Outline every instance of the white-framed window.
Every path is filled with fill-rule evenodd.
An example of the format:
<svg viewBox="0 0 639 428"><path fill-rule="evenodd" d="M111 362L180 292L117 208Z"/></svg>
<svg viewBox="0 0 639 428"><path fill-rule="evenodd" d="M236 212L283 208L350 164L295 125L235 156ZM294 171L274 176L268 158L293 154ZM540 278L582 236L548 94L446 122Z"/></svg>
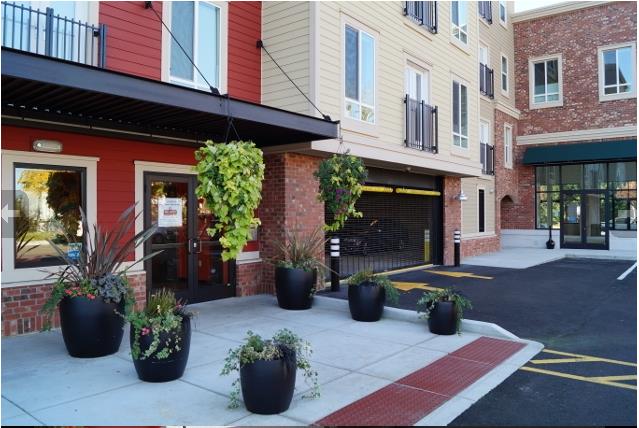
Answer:
<svg viewBox="0 0 639 428"><path fill-rule="evenodd" d="M63 249L72 250L65 236L81 236L79 208L82 207L86 213L89 224L96 224L97 198L97 166L98 158L45 153L2 150L2 206L8 207L11 217L3 228L2 249L2 268L3 286L29 281L44 281L50 272L56 272L63 263L53 248L48 244L47 239L56 240Z"/></svg>
<svg viewBox="0 0 639 428"><path fill-rule="evenodd" d="M462 43L466 45L468 44L468 5L466 1L451 1L451 23L452 37Z"/></svg>
<svg viewBox="0 0 639 428"><path fill-rule="evenodd" d="M509 65L508 58L502 54L501 57L501 90L503 95L508 96L509 90Z"/></svg>
<svg viewBox="0 0 639 428"><path fill-rule="evenodd" d="M203 90L209 91L209 84L222 93L226 93L226 74L227 62L228 6L226 2L208 1L173 1L164 3L164 19L168 24L175 39L165 30L163 36L163 70L164 80L172 83Z"/></svg>
<svg viewBox="0 0 639 428"><path fill-rule="evenodd" d="M376 75L375 71L376 41L374 36L349 24L345 24L344 29L344 94L345 100L344 105L346 117L367 123L374 124L376 120L375 113L375 95Z"/></svg>
<svg viewBox="0 0 639 428"><path fill-rule="evenodd" d="M562 66L562 56L559 54L544 57L529 59L529 80L530 108L556 107L563 105Z"/></svg>
<svg viewBox="0 0 639 428"><path fill-rule="evenodd" d="M507 9L507 5L506 1L500 0L499 3L499 19L500 23L504 26L506 26L508 17L507 16L508 14Z"/></svg>
<svg viewBox="0 0 639 428"><path fill-rule="evenodd" d="M452 116L453 130L452 128L453 144L454 146L462 148L468 148L468 91L467 86L457 80L453 80L452 87L452 103L453 107Z"/></svg>
<svg viewBox="0 0 639 428"><path fill-rule="evenodd" d="M512 126L508 124L504 124L504 133L503 137L504 141L504 164L505 168L513 169L513 151L512 130Z"/></svg>
<svg viewBox="0 0 639 428"><path fill-rule="evenodd" d="M410 99L414 100L418 102L425 101L426 104L429 104L430 84L429 71L420 67L414 66L411 64L406 65L405 78L405 90L407 95L409 95Z"/></svg>
<svg viewBox="0 0 639 428"><path fill-rule="evenodd" d="M599 88L599 97L600 101L630 98L636 97L636 42L627 43L607 46L598 48Z"/></svg>
<svg viewBox="0 0 639 428"><path fill-rule="evenodd" d="M485 44L481 43L479 45L479 60L480 64L483 64L489 67L490 67L489 56L489 48Z"/></svg>
<svg viewBox="0 0 639 428"><path fill-rule="evenodd" d="M484 119L480 119L480 143L482 143L488 145L493 145L491 144L490 133L490 123L489 121Z"/></svg>

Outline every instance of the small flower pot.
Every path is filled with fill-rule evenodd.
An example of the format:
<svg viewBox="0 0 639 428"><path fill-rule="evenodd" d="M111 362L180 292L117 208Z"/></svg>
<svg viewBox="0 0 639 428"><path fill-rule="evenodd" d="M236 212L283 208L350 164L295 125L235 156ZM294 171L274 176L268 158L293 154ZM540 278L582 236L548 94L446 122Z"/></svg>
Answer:
<svg viewBox="0 0 639 428"><path fill-rule="evenodd" d="M282 267L277 267L275 271L275 281L278 304L281 308L289 310L303 310L311 308L313 299L313 290L317 274L315 270L310 272L302 269L294 269Z"/></svg>
<svg viewBox="0 0 639 428"><path fill-rule="evenodd" d="M428 320L429 332L440 335L452 335L456 333L456 326L457 314L454 302L445 301L443 302L436 302L433 309L430 313Z"/></svg>
<svg viewBox="0 0 639 428"><path fill-rule="evenodd" d="M91 358L100 357L116 353L119 349L123 335L124 320L121 315L125 310L125 303L123 298L119 303L107 303L100 298L90 299L86 297L64 297L61 301L59 307L62 334L67 351L71 356L81 358Z"/></svg>
<svg viewBox="0 0 639 428"><path fill-rule="evenodd" d="M348 290L348 299L350 312L353 319L357 321L368 322L374 322L379 320L383 313L386 295L385 290L382 286L370 281L367 281L357 285L349 285Z"/></svg>
<svg viewBox="0 0 639 428"><path fill-rule="evenodd" d="M144 359L137 359L133 358L134 365L139 379L148 382L165 382L179 379L184 373L188 360L190 347L191 333L191 328L190 317L184 316L182 319L181 328L177 331L168 333L164 332L160 333L160 343L162 344L171 338L171 343L175 343L175 336L180 336L179 344L180 350L173 350L167 358L159 359L154 354ZM139 341L141 354L148 350L154 338L154 333L150 332L149 334L140 336ZM131 328L130 333L130 343L132 347L135 339L135 329Z"/></svg>
<svg viewBox="0 0 639 428"><path fill-rule="evenodd" d="M246 409L253 413L266 415L282 413L289 408L293 396L296 377L296 361L295 354L290 354L285 358L268 361L258 361L244 365L240 369L240 379L243 398Z"/></svg>

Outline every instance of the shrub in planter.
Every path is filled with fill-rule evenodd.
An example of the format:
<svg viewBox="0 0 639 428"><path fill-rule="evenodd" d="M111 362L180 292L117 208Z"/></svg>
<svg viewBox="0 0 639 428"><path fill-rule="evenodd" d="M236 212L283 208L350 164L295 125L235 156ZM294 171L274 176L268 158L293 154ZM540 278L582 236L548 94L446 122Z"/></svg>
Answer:
<svg viewBox="0 0 639 428"><path fill-rule="evenodd" d="M463 310L472 308L471 302L465 297L452 288L447 288L439 290L425 293L417 302L418 308L424 308L417 311L423 314L422 317L428 320L429 329L432 333L442 335L450 335L461 332L461 321L463 318Z"/></svg>
<svg viewBox="0 0 639 428"><path fill-rule="evenodd" d="M188 359L190 346L192 313L186 310L185 306L181 301L177 301L173 292L169 290L163 289L151 295L144 310L129 313L125 319L131 323L130 335L131 353L138 376L141 380L149 382L162 382L174 380L180 378L184 373Z"/></svg>
<svg viewBox="0 0 639 428"><path fill-rule="evenodd" d="M133 304L133 293L126 279L126 273L135 263L124 269L120 268L134 249L145 242L156 231L154 226L128 238L127 235L134 225L135 219L133 213L134 205L123 212L117 222L117 226L112 231L104 231L97 225L89 226L85 214L81 212L82 229L84 233L81 240L79 253L72 258L64 247L49 241L66 266L50 276L57 277L50 296L40 311L47 316L46 330L50 328L52 318L59 306L62 333L66 348L71 356L87 358L104 356L117 352L122 341L124 320L117 314L127 312ZM156 252L146 256L137 262L141 262L157 254ZM65 242L73 242L74 238L66 235Z"/></svg>
<svg viewBox="0 0 639 428"><path fill-rule="evenodd" d="M351 315L354 320L368 322L378 321L382 315L386 299L397 304L399 298L399 294L388 277L383 275L376 275L370 270L365 270L352 275L348 280L348 298Z"/></svg>
<svg viewBox="0 0 639 428"><path fill-rule="evenodd" d="M324 246L326 242L320 227L307 234L286 232L284 241L276 243L278 253L274 259L275 267L275 277L276 293L279 306L284 309L293 310L303 310L311 307L316 288L318 272L322 272L326 267L319 257L324 254Z"/></svg>
<svg viewBox="0 0 639 428"><path fill-rule="evenodd" d="M294 391L297 369L301 369L306 380L311 386L310 393L304 397L311 398L319 397L319 385L317 379L317 373L311 367L309 358L312 352L309 342L303 340L289 330L281 329L268 341L248 330L246 340L242 345L229 351L220 375L228 375L233 372L239 372L239 378L234 380L230 396L231 400L229 407L234 408L240 407L240 388L246 409L259 414L276 414L286 411L290 405Z"/></svg>

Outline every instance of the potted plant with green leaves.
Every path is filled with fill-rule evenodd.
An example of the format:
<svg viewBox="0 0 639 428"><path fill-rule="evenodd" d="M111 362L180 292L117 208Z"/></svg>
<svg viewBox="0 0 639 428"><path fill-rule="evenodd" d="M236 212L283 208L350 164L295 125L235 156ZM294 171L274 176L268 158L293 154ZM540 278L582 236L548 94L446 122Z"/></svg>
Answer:
<svg viewBox="0 0 639 428"><path fill-rule="evenodd" d="M190 321L193 314L186 309L186 305L181 301L177 300L173 292L167 289L163 289L152 294L143 310L130 312L125 318L131 324L130 335L131 353L136 371L141 380L149 382L165 382L180 378L184 373L189 355L191 335L191 325Z"/></svg>
<svg viewBox="0 0 639 428"><path fill-rule="evenodd" d="M461 332L461 324L464 310L473 308L471 302L464 296L451 287L424 293L417 303L418 308L418 312L422 314L421 317L428 320L429 329L432 333L440 335L450 335Z"/></svg>
<svg viewBox="0 0 639 428"><path fill-rule="evenodd" d="M325 239L321 228L317 228L307 233L286 231L284 240L276 243L277 254L274 259L275 267L275 284L278 303L281 308L291 310L302 310L311 308L316 288L318 273L327 268L321 259L324 254Z"/></svg>
<svg viewBox="0 0 639 428"><path fill-rule="evenodd" d="M239 407L240 401L240 390L247 410L259 414L275 414L283 412L289 408L294 392L297 368L301 370L311 388L305 398L314 398L319 397L319 386L317 378L317 372L312 369L310 362L312 350L309 343L287 329L281 329L270 339L266 340L249 330L244 343L238 347L230 350L220 375L228 375L234 372L239 372L239 377L233 381L229 407L234 408Z"/></svg>
<svg viewBox="0 0 639 428"><path fill-rule="evenodd" d="M348 280L348 299L350 312L353 319L357 321L370 322L378 321L381 317L383 313L384 305L387 299L393 303L397 303L399 299L399 293L387 276L381 275L376 275L370 270L366 270L355 273Z"/></svg>
<svg viewBox="0 0 639 428"><path fill-rule="evenodd" d="M72 357L90 358L108 355L118 351L123 335L124 320L119 314L128 312L134 303L133 293L127 281L127 271L136 264L155 256L158 252L150 254L124 268L123 265L137 246L141 245L155 233L155 225L136 234L132 230L137 216L133 215L134 205L123 211L112 231L106 231L97 225L89 226L85 213L81 210L80 215L83 233L79 245L73 245L74 237L65 236L66 244L49 242L66 266L51 275L56 278L51 294L41 309L48 319L45 329L50 328L52 319L59 306L62 335L67 350Z"/></svg>

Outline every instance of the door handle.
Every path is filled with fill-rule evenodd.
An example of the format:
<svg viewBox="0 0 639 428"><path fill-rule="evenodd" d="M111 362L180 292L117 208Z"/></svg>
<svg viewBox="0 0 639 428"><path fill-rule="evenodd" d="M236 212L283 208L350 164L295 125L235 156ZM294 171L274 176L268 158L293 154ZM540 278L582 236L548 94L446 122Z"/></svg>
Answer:
<svg viewBox="0 0 639 428"><path fill-rule="evenodd" d="M193 242L192 247L194 251L196 254L200 254L201 252L201 241L198 239L193 239Z"/></svg>

